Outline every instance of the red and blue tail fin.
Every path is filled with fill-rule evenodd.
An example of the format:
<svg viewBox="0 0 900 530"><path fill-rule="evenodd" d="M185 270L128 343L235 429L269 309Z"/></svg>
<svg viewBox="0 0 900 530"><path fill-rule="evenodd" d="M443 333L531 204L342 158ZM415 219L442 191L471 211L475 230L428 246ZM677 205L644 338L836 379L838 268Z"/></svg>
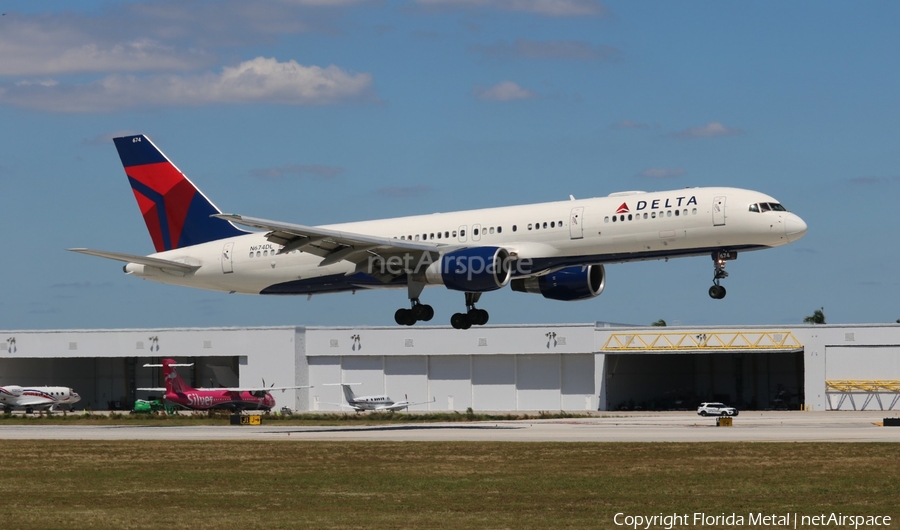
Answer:
<svg viewBox="0 0 900 530"><path fill-rule="evenodd" d="M192 366L189 364L177 364L174 359L163 359L162 362L166 393L183 393L189 391L196 390L189 385L180 377L175 368L177 366Z"/></svg>
<svg viewBox="0 0 900 530"><path fill-rule="evenodd" d="M145 135L114 138L114 142L157 252L165 251L242 235L247 233L227 221L209 216L221 212Z"/></svg>

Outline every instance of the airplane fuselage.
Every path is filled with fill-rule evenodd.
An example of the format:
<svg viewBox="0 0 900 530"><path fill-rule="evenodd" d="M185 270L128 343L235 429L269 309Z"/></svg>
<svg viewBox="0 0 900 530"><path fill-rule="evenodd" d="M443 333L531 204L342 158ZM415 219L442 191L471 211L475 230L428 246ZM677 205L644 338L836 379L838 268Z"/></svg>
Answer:
<svg viewBox="0 0 900 530"><path fill-rule="evenodd" d="M322 228L404 240L424 241L454 248L486 246L503 247L527 267L513 268L513 278L541 274L564 267L713 254L720 251L749 251L784 245L805 235L807 225L797 216L786 211L751 211L751 204L778 204L774 198L755 191L732 188L688 188L663 192L626 192L605 197L415 216L321 226ZM268 241L263 231L157 253L150 256L199 267L191 272L174 272L134 263L124 266L127 273L154 281L219 291L252 294L311 294L386 287L407 288L407 280L401 277L385 282L375 278L358 265L344 260L322 265L322 257L298 250L280 254L281 245Z"/></svg>
<svg viewBox="0 0 900 530"><path fill-rule="evenodd" d="M225 409L240 410L269 410L275 406L275 400L269 393L253 392L242 392L222 390L213 390L191 389L181 392L167 392L164 397L167 402L193 410Z"/></svg>
<svg viewBox="0 0 900 530"><path fill-rule="evenodd" d="M67 387L51 386L29 386L7 385L0 388L0 405L6 409L18 408L33 409L48 408L58 405L71 405L81 400L78 393Z"/></svg>

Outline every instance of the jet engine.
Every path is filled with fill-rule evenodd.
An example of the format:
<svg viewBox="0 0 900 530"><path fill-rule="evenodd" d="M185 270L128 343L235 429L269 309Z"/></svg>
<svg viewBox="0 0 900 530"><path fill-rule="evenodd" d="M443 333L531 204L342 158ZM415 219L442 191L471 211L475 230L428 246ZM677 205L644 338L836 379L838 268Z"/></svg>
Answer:
<svg viewBox="0 0 900 530"><path fill-rule="evenodd" d="M496 290L506 286L511 277L511 271L509 253L505 248L487 246L462 249L444 254L435 262L429 265L425 271L424 277L425 283L442 285L452 290L468 292L484 292Z"/></svg>
<svg viewBox="0 0 900 530"><path fill-rule="evenodd" d="M548 299L563 301L573 301L589 299L601 294L605 286L605 270L603 265L590 265L586 266L575 266L566 268L541 276L512 280L511 287L514 291L539 294Z"/></svg>

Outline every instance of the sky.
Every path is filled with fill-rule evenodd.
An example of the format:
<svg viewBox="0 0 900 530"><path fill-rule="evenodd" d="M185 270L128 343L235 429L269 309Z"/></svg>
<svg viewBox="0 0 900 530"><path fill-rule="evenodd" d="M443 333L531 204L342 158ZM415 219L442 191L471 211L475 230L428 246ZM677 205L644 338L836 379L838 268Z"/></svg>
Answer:
<svg viewBox="0 0 900 530"><path fill-rule="evenodd" d="M390 0L44 1L6 0L0 18L0 235L5 258L0 266L0 330L297 325L332 326L393 325L393 312L408 303L403 289L291 298L233 295L158 284L123 275L120 263L67 252L73 246L148 255L153 247L111 139L122 134L146 134L222 211L311 225L598 196L625 190L659 191L697 186L734 186L769 193L807 222L810 231L799 243L745 254L728 264L727 298L710 300L712 261L704 257L608 265L606 290L594 300L562 303L506 289L484 295L479 306L490 311L492 324L589 322L598 321L646 325L659 319L682 325L797 324L821 306L829 323L895 322L900 316L900 248L893 230L900 191L900 38L897 2L652 2L573 0ZM465 309L463 294L433 286L422 297L437 310L434 323L447 324L452 313Z"/></svg>

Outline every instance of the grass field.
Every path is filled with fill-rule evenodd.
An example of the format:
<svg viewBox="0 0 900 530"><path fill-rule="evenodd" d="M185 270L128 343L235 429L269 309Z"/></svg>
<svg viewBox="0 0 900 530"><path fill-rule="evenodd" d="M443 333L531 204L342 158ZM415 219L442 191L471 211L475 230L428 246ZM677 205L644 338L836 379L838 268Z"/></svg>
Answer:
<svg viewBox="0 0 900 530"><path fill-rule="evenodd" d="M615 528L613 514L730 513L831 513L885 515L900 516L900 457L895 444L653 444L530 443L214 442L102 442L0 441L0 476L5 492L0 498L0 520L5 528L572 528Z"/></svg>

